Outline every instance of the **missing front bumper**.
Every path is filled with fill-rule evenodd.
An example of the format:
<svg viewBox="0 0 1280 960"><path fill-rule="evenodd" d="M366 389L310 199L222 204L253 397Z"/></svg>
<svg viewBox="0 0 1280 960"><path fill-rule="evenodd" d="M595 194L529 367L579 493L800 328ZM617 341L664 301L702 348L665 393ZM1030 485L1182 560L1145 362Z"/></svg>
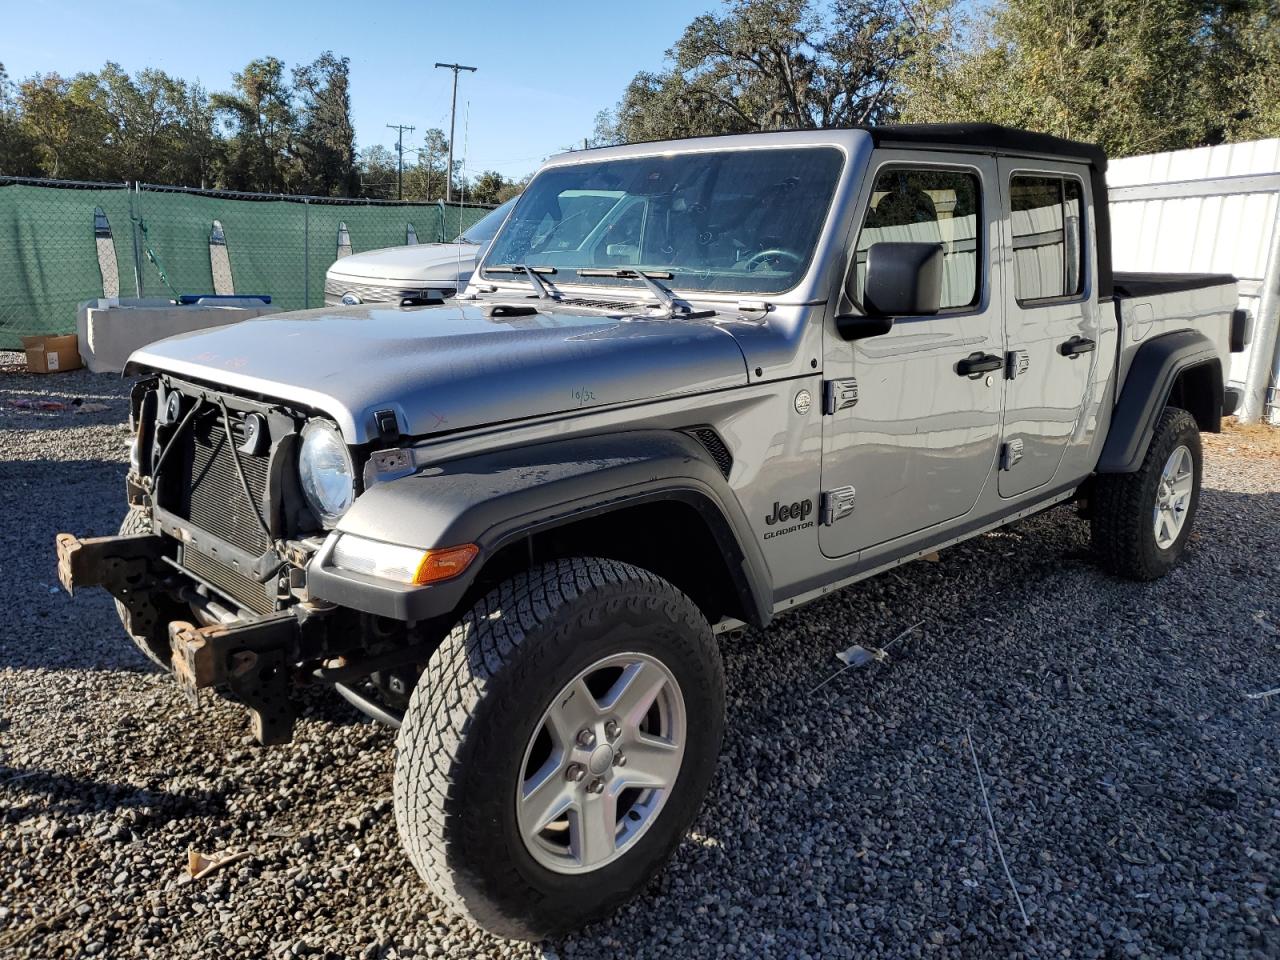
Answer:
<svg viewBox="0 0 1280 960"><path fill-rule="evenodd" d="M192 703L199 705L199 690L214 687L226 687L249 710L252 732L259 743L266 745L289 742L299 709L292 695L291 665L300 654L303 624L291 611L267 617L234 624L217 624L201 627L182 621L173 621L168 626L174 677Z"/></svg>
<svg viewBox="0 0 1280 960"><path fill-rule="evenodd" d="M151 534L80 539L66 532L56 537L59 580L70 595L84 587L101 586L129 608L136 622L167 624L173 676L192 701L199 704L199 690L216 687L227 689L249 710L253 734L263 745L289 741L298 710L292 694L292 666L326 648L328 627L325 612L299 606L274 614L199 627L180 617L189 616L196 582L169 563L175 549L171 539Z"/></svg>

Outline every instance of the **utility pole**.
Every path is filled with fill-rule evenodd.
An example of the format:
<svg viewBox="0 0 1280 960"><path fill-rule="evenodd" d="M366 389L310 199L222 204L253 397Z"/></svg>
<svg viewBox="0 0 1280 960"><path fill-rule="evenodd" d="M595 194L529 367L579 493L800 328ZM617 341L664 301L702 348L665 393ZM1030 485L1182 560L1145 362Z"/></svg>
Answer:
<svg viewBox="0 0 1280 960"><path fill-rule="evenodd" d="M451 201L453 165L453 156L456 116L456 101L458 73L463 70L474 72L478 69L473 66L466 66L455 63L445 63L437 62L434 67L451 69L453 73L451 120L449 140L449 147L448 166L446 172L446 203Z"/></svg>
<svg viewBox="0 0 1280 960"><path fill-rule="evenodd" d="M412 132L417 128L409 125L387 124L387 128L397 130L398 134L397 146L398 160L397 191L397 199L403 199L402 179L403 177L403 134L406 130Z"/></svg>

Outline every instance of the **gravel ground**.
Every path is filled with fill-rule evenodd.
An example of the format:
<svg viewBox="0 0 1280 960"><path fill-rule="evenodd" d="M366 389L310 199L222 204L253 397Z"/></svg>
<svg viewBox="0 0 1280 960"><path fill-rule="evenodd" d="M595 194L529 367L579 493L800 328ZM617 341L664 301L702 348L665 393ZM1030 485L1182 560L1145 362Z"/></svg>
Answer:
<svg viewBox="0 0 1280 960"><path fill-rule="evenodd" d="M1280 956L1280 697L1248 698L1280 684L1280 601L1276 589L1276 536L1280 528L1280 443L1266 430L1210 437L1198 536L1188 562L1162 582L1144 587L1105 578L1088 561L1086 525L1061 508L905 568L724 644L730 697L726 747L703 814L671 865L621 914L565 940L538 945L498 942L452 919L424 890L398 847L389 798L393 737L336 701L316 695L289 748L252 747L241 710L215 701L198 713L124 641L107 595L91 591L71 602L56 586L52 550L54 532L112 533L122 513L127 386L83 371L42 378L14 372L12 353L0 378L0 602L13 613L0 631L0 957L259 957L630 957ZM885 661L844 673L814 693L849 644L883 645L900 636ZM1031 926L1024 926L987 823L969 743L980 762L995 824ZM201 881L184 880L188 849L250 855ZM40 397L107 404L100 412L19 410L13 401Z"/></svg>

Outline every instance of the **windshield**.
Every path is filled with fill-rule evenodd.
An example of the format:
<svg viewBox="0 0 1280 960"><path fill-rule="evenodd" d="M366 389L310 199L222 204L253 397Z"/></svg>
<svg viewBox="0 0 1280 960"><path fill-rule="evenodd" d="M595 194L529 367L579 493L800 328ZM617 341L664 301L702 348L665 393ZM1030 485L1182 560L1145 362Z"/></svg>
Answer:
<svg viewBox="0 0 1280 960"><path fill-rule="evenodd" d="M519 197L515 197L503 203L485 215L462 234L458 236L454 242L481 245L488 243L494 236L508 213Z"/></svg>
<svg viewBox="0 0 1280 960"><path fill-rule="evenodd" d="M484 275L491 280L508 274L486 268L510 265L553 268L540 272L554 283L618 284L614 276L578 276L576 270L603 268L639 269L671 276L669 286L693 290L763 293L786 291L800 281L811 260L844 162L841 151L828 147L795 147L695 153L616 159L554 167L539 174L526 190L486 255Z"/></svg>

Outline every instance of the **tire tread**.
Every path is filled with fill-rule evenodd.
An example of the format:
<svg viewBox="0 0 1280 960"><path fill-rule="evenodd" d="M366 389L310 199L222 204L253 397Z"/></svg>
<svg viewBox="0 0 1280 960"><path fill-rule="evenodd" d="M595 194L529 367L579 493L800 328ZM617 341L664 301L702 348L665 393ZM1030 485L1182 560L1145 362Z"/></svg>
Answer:
<svg viewBox="0 0 1280 960"><path fill-rule="evenodd" d="M1158 475L1179 442L1190 442L1197 465L1200 459L1198 426L1189 412L1178 407L1166 407L1158 421L1142 464L1136 472L1129 474L1101 474L1096 478L1091 507L1091 534L1094 550L1102 566L1115 575L1138 581L1150 581L1164 575L1179 558L1194 521L1194 503L1199 497L1198 483L1193 495L1193 506L1172 561L1161 558L1148 548L1148 526L1151 522L1150 485L1153 474Z"/></svg>
<svg viewBox="0 0 1280 960"><path fill-rule="evenodd" d="M627 604L640 611L648 604L689 630L675 635L716 649L709 625L691 601L671 584L649 571L616 561L587 557L553 561L506 580L474 604L444 639L415 687L397 742L394 787L396 826L409 858L430 889L450 908L483 928L509 936L537 939L551 931L529 917L537 912L535 904L518 915L497 902L493 889L532 889L512 863L471 864L463 853L478 828L476 816L468 818L459 762L465 744L479 757L487 754L483 741L467 744L469 738L486 736L485 726L475 722L478 706L490 695L494 679L507 670L517 670L514 682L552 668L539 648L517 657L534 633L573 634L600 605L573 603L579 599L605 598L608 604ZM625 901L631 891L623 891L601 903L593 915L607 914ZM723 702L723 672L715 652L713 686Z"/></svg>

